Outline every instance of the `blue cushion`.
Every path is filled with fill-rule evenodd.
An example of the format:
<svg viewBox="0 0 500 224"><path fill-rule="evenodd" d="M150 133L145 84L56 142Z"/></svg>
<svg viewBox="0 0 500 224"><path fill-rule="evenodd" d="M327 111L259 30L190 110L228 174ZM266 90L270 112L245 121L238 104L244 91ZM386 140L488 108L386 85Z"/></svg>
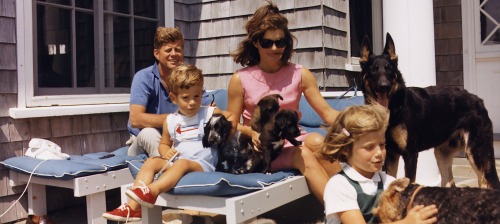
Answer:
<svg viewBox="0 0 500 224"><path fill-rule="evenodd" d="M81 163L69 160L47 160L40 165L35 171L34 168L44 160L31 157L22 156L20 157L13 157L1 162L0 163L4 165L8 168L17 172L29 175L34 171L33 176L41 177L50 179L69 180L77 177L89 175L104 172L106 171L106 167L87 163Z"/></svg>
<svg viewBox="0 0 500 224"><path fill-rule="evenodd" d="M225 89L221 89L210 92L208 92L209 95L215 98L214 102L219 109L223 111L227 111L228 97L227 92L229 92Z"/></svg>
<svg viewBox="0 0 500 224"><path fill-rule="evenodd" d="M228 196L239 195L262 189L266 186L279 182L293 176L300 174L297 170L285 170L270 174L254 173L237 175L220 172L195 172L189 173L182 177L175 187L167 192L167 193L175 195L196 195L219 196ZM137 162L131 161L129 164L129 170L135 178L143 162Z"/></svg>
<svg viewBox="0 0 500 224"><path fill-rule="evenodd" d="M124 168L128 166L127 160L144 159L148 156L142 155L135 157L126 156L127 147L123 147L112 152L115 156L103 159L98 159L103 156L110 155L108 152L102 152L86 154L82 156L80 155L71 155L68 160L48 160L42 163L34 172L34 176L52 179L67 180L74 179L72 178ZM12 170L25 174L30 175L34 168L44 160L30 157L22 156L20 157L13 157L1 162L0 163Z"/></svg>
<svg viewBox="0 0 500 224"><path fill-rule="evenodd" d="M300 125L308 127L319 127L324 124L323 120L321 118L308 103L304 96L302 96L299 105L299 110L302 114L301 120L299 122ZM364 97L360 96L358 97L347 98L341 99L326 99L327 103L334 109L340 111L349 106L363 105L364 101Z"/></svg>

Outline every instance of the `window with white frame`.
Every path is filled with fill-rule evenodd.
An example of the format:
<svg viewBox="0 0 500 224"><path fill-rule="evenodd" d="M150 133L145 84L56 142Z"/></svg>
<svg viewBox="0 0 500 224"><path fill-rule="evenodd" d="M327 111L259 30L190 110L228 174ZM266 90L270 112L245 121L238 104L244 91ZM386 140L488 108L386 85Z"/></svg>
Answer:
<svg viewBox="0 0 500 224"><path fill-rule="evenodd" d="M480 16L480 46L496 45L500 45L500 1L496 0L480 0L479 10Z"/></svg>
<svg viewBox="0 0 500 224"><path fill-rule="evenodd" d="M56 97L63 95L98 95L129 93L133 75L138 71L153 64L155 59L153 53L153 39L157 27L164 25L163 1L159 0L35 0L32 5L33 37L33 97L48 96ZM61 103L65 105L72 103Z"/></svg>

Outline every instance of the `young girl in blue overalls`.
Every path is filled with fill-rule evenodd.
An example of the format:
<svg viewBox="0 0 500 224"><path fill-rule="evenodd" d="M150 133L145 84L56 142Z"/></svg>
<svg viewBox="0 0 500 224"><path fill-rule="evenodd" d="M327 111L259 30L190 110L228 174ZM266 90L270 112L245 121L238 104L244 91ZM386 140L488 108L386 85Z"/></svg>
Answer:
<svg viewBox="0 0 500 224"><path fill-rule="evenodd" d="M326 220L326 224L373 223L381 223L371 212L378 205L378 197L382 192L395 178L380 171L386 157L385 140L385 134L388 124L389 115L387 109L379 105L374 105L368 105L349 107L343 110L331 127L326 135L323 148L315 153L317 157L328 160L332 162L338 160L345 163L341 172L332 176L326 186L324 194ZM404 219L395 223L433 223L438 220L433 216L438 212L435 205L425 207L421 205L413 208Z"/></svg>

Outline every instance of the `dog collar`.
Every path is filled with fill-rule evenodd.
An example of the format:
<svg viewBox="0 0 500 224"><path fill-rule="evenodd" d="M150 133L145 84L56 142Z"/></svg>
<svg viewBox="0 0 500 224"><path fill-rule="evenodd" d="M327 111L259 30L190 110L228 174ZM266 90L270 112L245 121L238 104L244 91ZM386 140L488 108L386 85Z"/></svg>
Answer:
<svg viewBox="0 0 500 224"><path fill-rule="evenodd" d="M425 186L421 185L413 192L410 202L407 207L407 213L406 211L407 215L412 208L412 204L414 201L414 199L419 190L423 188Z"/></svg>

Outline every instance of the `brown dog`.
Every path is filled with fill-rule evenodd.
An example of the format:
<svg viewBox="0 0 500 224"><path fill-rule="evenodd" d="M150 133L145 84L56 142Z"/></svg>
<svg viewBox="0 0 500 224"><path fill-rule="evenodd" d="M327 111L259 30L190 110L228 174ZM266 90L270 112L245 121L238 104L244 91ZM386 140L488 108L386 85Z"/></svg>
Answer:
<svg viewBox="0 0 500 224"><path fill-rule="evenodd" d="M262 131L262 127L272 119L279 110L280 105L279 104L279 99L283 100L282 96L278 94L270 94L260 99L253 113L249 124L252 129L253 130L259 133Z"/></svg>
<svg viewBox="0 0 500 224"><path fill-rule="evenodd" d="M393 181L385 191L380 195L377 208L373 209L372 213L378 217L384 223L393 222L404 219L408 212L413 206L420 205L428 206L434 204L438 208L437 219L437 223L470 224L487 224L500 223L500 206L497 205L500 200L500 191L480 188L452 188L430 187L424 187L417 184L410 184L409 178L403 178Z"/></svg>

